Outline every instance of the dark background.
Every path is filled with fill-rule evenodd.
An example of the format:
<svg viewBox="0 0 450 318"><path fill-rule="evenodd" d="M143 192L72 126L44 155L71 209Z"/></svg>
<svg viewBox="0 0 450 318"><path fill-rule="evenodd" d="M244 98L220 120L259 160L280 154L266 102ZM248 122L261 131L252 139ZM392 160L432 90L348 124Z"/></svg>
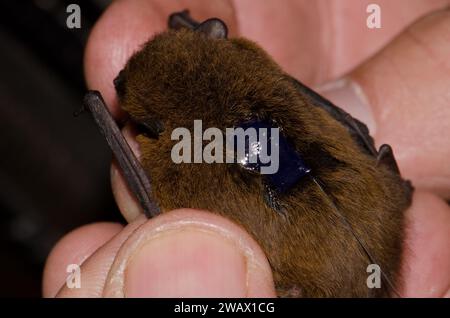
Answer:
<svg viewBox="0 0 450 318"><path fill-rule="evenodd" d="M0 246L1 250L0 273L2 280L0 287L0 296L14 297L18 296L39 297L41 293L41 279L44 262L51 248L64 234L81 225L97 221L123 221L112 198L109 181L109 170L111 154L89 114L75 118L72 113L80 108L85 88L82 63L84 46L91 28L109 1L78 1L81 8L81 29L69 29L66 25L66 6L77 1L37 0L18 1L8 0L0 2L0 133L1 137L0 176Z"/></svg>

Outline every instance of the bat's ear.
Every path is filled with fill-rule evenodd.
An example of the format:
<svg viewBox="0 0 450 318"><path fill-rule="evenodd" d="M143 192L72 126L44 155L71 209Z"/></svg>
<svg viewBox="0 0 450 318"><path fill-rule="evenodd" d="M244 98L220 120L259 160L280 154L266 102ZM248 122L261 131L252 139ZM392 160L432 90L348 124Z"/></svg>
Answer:
<svg viewBox="0 0 450 318"><path fill-rule="evenodd" d="M120 71L116 78L113 81L114 86L118 97L121 98L124 96L125 92L125 87L124 70Z"/></svg>
<svg viewBox="0 0 450 318"><path fill-rule="evenodd" d="M228 34L228 29L225 23L221 20L217 18L212 18L203 22L195 28L195 31L200 32L211 38L220 39L226 39Z"/></svg>

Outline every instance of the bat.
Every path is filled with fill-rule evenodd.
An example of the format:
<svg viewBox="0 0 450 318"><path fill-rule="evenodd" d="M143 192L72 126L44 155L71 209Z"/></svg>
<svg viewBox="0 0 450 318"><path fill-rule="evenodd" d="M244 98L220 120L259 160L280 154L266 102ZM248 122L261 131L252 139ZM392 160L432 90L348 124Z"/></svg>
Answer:
<svg viewBox="0 0 450 318"><path fill-rule="evenodd" d="M335 105L284 72L262 48L245 38L229 38L226 24L215 17L198 24L186 10L169 16L169 30L155 36L133 55L113 82L122 108L129 115L129 121L140 131L137 137L141 150L141 163L135 158L112 118L99 92L89 91L84 100L84 107L90 110L124 172L125 178L148 218L178 208L193 208L207 210L226 217L243 226L263 248L272 269L278 297L385 297L397 295L402 281L399 273L404 231L404 211L410 206L413 189L411 183L401 177L391 147L385 144L377 150L366 126ZM193 132L196 120L201 120L203 125L225 131L229 127L264 128L257 131L280 131L276 141L279 148L278 171L272 174L262 174L262 162L238 161L234 163L175 163L171 157L174 144L172 132L181 126ZM371 289L367 282L369 264L380 266L381 285ZM255 150L246 144L244 160ZM270 135L268 141L274 143L275 139Z"/></svg>

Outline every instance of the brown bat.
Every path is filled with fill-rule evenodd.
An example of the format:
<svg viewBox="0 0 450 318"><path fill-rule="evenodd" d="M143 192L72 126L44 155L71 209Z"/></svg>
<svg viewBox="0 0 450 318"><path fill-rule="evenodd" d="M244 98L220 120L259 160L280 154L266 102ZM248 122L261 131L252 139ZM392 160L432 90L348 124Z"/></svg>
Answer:
<svg viewBox="0 0 450 318"><path fill-rule="evenodd" d="M262 247L272 267L277 292L280 297L392 297L401 284L399 271L402 249L405 209L410 205L412 190L410 183L401 178L390 145L383 145L377 151L365 125L282 71L267 53L253 42L243 38L227 39L227 26L219 19L209 19L200 24L191 19L186 10L169 16L169 31L156 35L131 57L114 82L121 106L129 115L129 120L141 131L136 140L140 143L142 165L136 160L104 104L99 92L88 92L84 105L89 108L104 134L125 174L126 178L148 217L177 208L193 208L207 210L229 218L244 227ZM185 127L192 131L195 120L202 120L203 127L216 127L223 131L228 127L279 128L279 170L273 175L262 175L260 163L174 163L170 154L176 142L170 137L174 128ZM381 288L368 288L369 264L377 264L381 270ZM253 151L247 146L246 155Z"/></svg>

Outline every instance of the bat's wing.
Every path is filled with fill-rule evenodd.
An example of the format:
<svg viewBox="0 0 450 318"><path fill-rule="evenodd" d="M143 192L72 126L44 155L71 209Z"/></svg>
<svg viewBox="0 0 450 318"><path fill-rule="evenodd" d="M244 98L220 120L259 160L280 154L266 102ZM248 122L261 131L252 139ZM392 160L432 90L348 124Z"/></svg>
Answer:
<svg viewBox="0 0 450 318"><path fill-rule="evenodd" d="M378 153L375 147L373 138L370 136L369 131L366 125L360 121L354 118L349 114L325 98L295 79L289 76L297 89L302 96L311 102L312 105L319 107L325 110L335 119L347 128L349 132L357 144L361 146L365 151L376 157Z"/></svg>
<svg viewBox="0 0 450 318"><path fill-rule="evenodd" d="M130 188L140 203L146 216L150 218L160 213L160 209L151 197L151 186L149 177L148 177L126 141L116 123L109 112L100 93L96 91L90 91L85 95L84 102L84 107L90 110L101 132L104 136L122 170L125 178Z"/></svg>
<svg viewBox="0 0 450 318"><path fill-rule="evenodd" d="M394 173L400 175L400 172L391 147L387 144L381 145L378 151L376 150L373 138L370 136L369 131L366 125L360 121L354 118L349 114L325 98L295 79L288 75L301 95L309 101L313 105L321 108L325 110L335 119L348 129L349 133L358 145L366 152L376 158L377 162L377 166L384 166L391 170ZM407 195L411 198L414 189L408 180L403 180Z"/></svg>

